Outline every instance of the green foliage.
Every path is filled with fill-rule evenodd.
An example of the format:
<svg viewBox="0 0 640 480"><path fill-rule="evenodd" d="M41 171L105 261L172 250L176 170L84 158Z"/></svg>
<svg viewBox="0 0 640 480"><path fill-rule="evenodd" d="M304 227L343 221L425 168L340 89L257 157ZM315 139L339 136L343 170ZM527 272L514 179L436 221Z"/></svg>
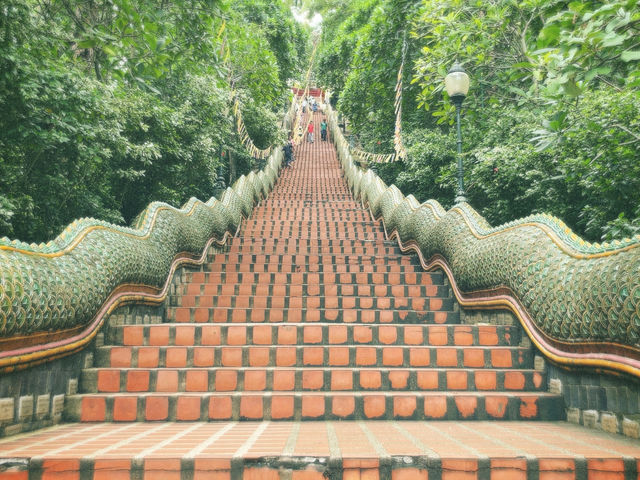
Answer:
<svg viewBox="0 0 640 480"><path fill-rule="evenodd" d="M192 196L210 198L220 167L225 174L241 175L254 167L254 160L248 155L235 132L235 123L232 113L232 91L241 93L246 127L262 148L279 141L281 134L276 122L285 94L284 86L299 70L307 36L284 7L263 1L204 0L167 2L120 0L89 2L77 0L6 0L0 10L0 219L0 234L28 241L47 241L77 217L90 216L118 223L130 222L151 200L163 201L179 206ZM260 7L260 17L248 20L254 6Z"/></svg>
<svg viewBox="0 0 640 480"><path fill-rule="evenodd" d="M547 212L557 215L587 239L598 240L638 233L640 222L640 194L638 150L640 135L638 115L640 80L640 11L637 0L546 2L539 0L510 1L423 0L416 6L392 0L358 0L337 5L325 0L316 2L328 13L328 26L322 37L319 78L340 93L339 107L366 150L384 153L392 152L394 89L402 42L398 32L409 29L407 70L403 98L403 134L409 157L400 167L383 165L374 167L387 183L396 183L405 194L414 193L421 201L432 197L451 207L456 184L454 123L456 111L444 91L444 77L455 60L463 63L471 78L471 89L463 105L463 144L467 198L492 223L499 224L534 213ZM341 72L331 72L332 64Z"/></svg>

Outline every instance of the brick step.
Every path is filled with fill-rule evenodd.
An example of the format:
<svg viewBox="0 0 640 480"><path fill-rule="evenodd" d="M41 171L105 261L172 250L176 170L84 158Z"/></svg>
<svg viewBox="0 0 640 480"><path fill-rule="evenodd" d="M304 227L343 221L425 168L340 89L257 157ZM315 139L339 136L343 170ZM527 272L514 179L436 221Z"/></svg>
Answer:
<svg viewBox="0 0 640 480"><path fill-rule="evenodd" d="M250 366L255 367L277 366L282 367L389 367L476 368L528 369L533 367L533 354L530 348L511 346L482 347L378 345L322 346L251 346L242 345L238 346L105 346L95 349L95 367L134 368L234 367Z"/></svg>
<svg viewBox="0 0 640 480"><path fill-rule="evenodd" d="M290 236L294 235L302 239L314 240L320 238L329 238L333 240L347 240L357 235L358 237L369 241L384 239L382 232L335 232L328 229L324 230L307 231L298 233L294 231L278 231L262 229L261 230L249 231L243 233L246 234L269 237L277 235L286 236Z"/></svg>
<svg viewBox="0 0 640 480"><path fill-rule="evenodd" d="M417 265L405 264L364 264L360 265L354 264L332 264L328 263L302 264L285 263L281 264L271 263L253 263L246 262L242 263L210 263L201 268L205 271L217 272L268 273L351 273L399 273L403 274L410 273L423 272L422 268Z"/></svg>
<svg viewBox="0 0 640 480"><path fill-rule="evenodd" d="M435 310L436 306L445 307L445 301L453 306L453 299L430 299L430 311L404 310L357 309L343 310L337 309L288 308L228 307L171 307L166 310L166 321L180 323L291 323L308 322L363 323L367 324L382 323L459 324L459 312L441 309Z"/></svg>
<svg viewBox="0 0 640 480"><path fill-rule="evenodd" d="M123 325L115 328L111 341L116 345L141 346L200 346L245 345L267 346L276 345L366 345L370 344L391 345L467 346L516 346L520 343L521 329L515 326L427 325L367 325L316 323L312 325L295 324L273 325L239 324L228 325L190 324Z"/></svg>
<svg viewBox="0 0 640 480"><path fill-rule="evenodd" d="M377 234L381 233L379 226L369 218L358 221L350 219L346 221L322 219L306 220L294 217L289 218L281 217L277 220L273 220L273 217L261 216L259 211L243 222L244 228L254 228L259 226L261 228L276 229L280 228L287 229L293 229L306 231L314 229L317 230L324 229L322 230L340 229L348 231L356 228L361 229L366 228Z"/></svg>
<svg viewBox="0 0 640 480"><path fill-rule="evenodd" d="M374 296L379 297L391 296L396 297L446 297L450 295L450 286L435 283L439 280L443 277L431 277L435 284L429 285L373 285L337 284L320 285L250 284L209 283L189 283L178 286L179 294L196 295L249 295L283 297L299 297L303 295L314 296L332 296L347 297L351 296L368 297Z"/></svg>
<svg viewBox="0 0 640 480"><path fill-rule="evenodd" d="M232 243L228 248L228 253L261 254L298 254L302 253L317 254L328 254L365 255L397 255L401 253L400 249L396 246L392 246L378 247L373 244L362 244L358 246L298 246L294 244L289 245L283 244L271 244L263 245L259 244L251 245L252 244L238 245Z"/></svg>
<svg viewBox="0 0 640 480"><path fill-rule="evenodd" d="M212 368L155 369L111 368L92 368L83 370L81 377L81 393L156 392L168 393L194 392L309 391L507 391L546 391L546 382L543 374L532 370L476 369L420 369L318 368L288 368L280 367L258 368L254 367L230 368Z"/></svg>
<svg viewBox="0 0 640 480"><path fill-rule="evenodd" d="M69 421L90 422L179 421L246 420L254 421L271 420L454 420L560 420L563 416L563 397L546 393L480 392L305 392L287 393L283 392L225 393L208 393L169 394L155 393L92 394L68 396L65 403L65 418Z"/></svg>
<svg viewBox="0 0 640 480"><path fill-rule="evenodd" d="M293 284L297 285L344 284L389 285L422 285L443 284L442 277L428 272L412 272L408 273L394 272L369 272L347 273L325 272L214 272L199 271L201 272L187 272L186 277L189 282L198 283L267 284Z"/></svg>
<svg viewBox="0 0 640 480"><path fill-rule="evenodd" d="M258 254L224 253L212 252L207 257L207 263L216 263L235 264L239 263L270 264L284 264L309 265L323 264L336 265L348 264L353 265L420 265L419 261L416 256L402 255L398 254L394 255L354 255L342 254L332 255L326 254L318 255L298 254L300 255L286 254Z"/></svg>
<svg viewBox="0 0 640 480"><path fill-rule="evenodd" d="M6 473L7 479L50 479L131 480L135 479L298 480L356 479L413 480L455 479L536 480L637 479L640 460L637 441L563 422L525 421L514 422L458 421L406 421L368 421L304 422L283 421L273 422L185 422L111 423L99 426L94 423L67 424L0 440L0 448L8 459L22 459L22 463ZM166 409L176 410L175 399L170 399Z"/></svg>
<svg viewBox="0 0 640 480"><path fill-rule="evenodd" d="M432 311L453 311L454 302L453 298L396 297L350 296L343 297L333 296L299 296L289 297L281 296L205 295L193 295L185 294L176 299L176 303L171 302L171 306L186 308L202 307L211 308L258 308L281 309L337 309L349 310L354 309L367 310L371 309L382 310L412 310L417 312Z"/></svg>
<svg viewBox="0 0 640 480"><path fill-rule="evenodd" d="M309 247L318 246L344 247L345 246L351 247L374 246L379 248L390 247L397 248L397 244L392 241L384 240L383 238L369 239L339 239L317 238L273 238L251 237L240 236L232 238L231 245L260 245L264 246L273 245L285 245L289 246L293 245L301 247L305 250ZM402 253L398 248L397 253Z"/></svg>

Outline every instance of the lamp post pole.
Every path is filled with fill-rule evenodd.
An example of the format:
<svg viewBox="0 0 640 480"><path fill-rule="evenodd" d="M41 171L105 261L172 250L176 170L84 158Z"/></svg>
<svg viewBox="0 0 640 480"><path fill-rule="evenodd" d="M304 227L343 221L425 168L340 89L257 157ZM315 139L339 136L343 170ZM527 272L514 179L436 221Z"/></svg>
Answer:
<svg viewBox="0 0 640 480"><path fill-rule="evenodd" d="M462 146L461 123L461 106L465 96L454 96L452 99L456 108L457 141L457 166L458 188L455 200L455 204L466 202L464 183L464 169L462 155Z"/></svg>
<svg viewBox="0 0 640 480"><path fill-rule="evenodd" d="M464 69L459 63L455 63L449 71L445 79L445 86L450 99L456 108L457 147L457 176L458 186L455 200L455 204L466 202L464 183L464 174L462 154L461 117L461 106L468 92L469 86L469 78Z"/></svg>

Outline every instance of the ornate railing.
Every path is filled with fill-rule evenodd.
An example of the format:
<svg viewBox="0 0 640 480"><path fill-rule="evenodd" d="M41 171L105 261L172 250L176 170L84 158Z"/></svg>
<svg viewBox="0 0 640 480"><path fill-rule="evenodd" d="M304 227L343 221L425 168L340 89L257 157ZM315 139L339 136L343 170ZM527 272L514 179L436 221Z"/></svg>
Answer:
<svg viewBox="0 0 640 480"><path fill-rule="evenodd" d="M329 123L349 187L376 220L382 220L388 237L396 239L404 251L413 250L418 254L424 269L442 268L448 275L457 299L463 307L479 309L506 308L514 313L535 345L553 362L568 367L590 367L640 376L640 236L604 244L591 244L578 237L560 219L547 215L535 215L494 228L468 204L462 203L446 212L438 202L431 200L420 205L412 195L405 197L395 185L388 186L371 170L364 171L354 163L347 143L338 127L334 111L328 111Z"/></svg>
<svg viewBox="0 0 640 480"><path fill-rule="evenodd" d="M181 210L162 203L151 203L130 229L91 219L82 219L71 224L54 240L46 244L35 245L0 239L0 373L24 368L78 351L91 341L110 312L127 302L160 303L166 298L174 270L184 264L198 264L204 262L208 247L213 243L223 244L239 227L243 218L250 214L255 204L269 193L275 184L282 160L281 148L271 154L263 171L241 177L217 199L213 198L204 203L192 197Z"/></svg>

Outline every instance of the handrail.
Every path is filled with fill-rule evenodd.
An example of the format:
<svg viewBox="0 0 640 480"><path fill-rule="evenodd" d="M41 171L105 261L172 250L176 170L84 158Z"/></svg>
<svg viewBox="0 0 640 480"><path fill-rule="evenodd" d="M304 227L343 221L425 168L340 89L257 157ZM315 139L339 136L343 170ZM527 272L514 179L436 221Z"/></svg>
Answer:
<svg viewBox="0 0 640 480"><path fill-rule="evenodd" d="M558 219L549 215L535 215L492 228L486 220L469 205L462 202L446 212L434 199L420 205L412 195L405 197L395 185L388 186L371 170L364 170L356 166L347 143L338 127L335 113L329 107L327 117L348 184L354 195L368 209L375 220L382 220L388 238L396 239L402 250L417 252L424 269L442 268L448 276L457 299L463 307L478 309L507 308L515 314L533 342L549 360L564 367L586 367L640 376L640 235L611 243L591 244L580 238Z"/></svg>
<svg viewBox="0 0 640 480"><path fill-rule="evenodd" d="M270 156L264 169L241 177L217 199L213 197L205 203L192 197L180 210L159 202L151 203L130 229L92 219L81 219L71 224L52 242L38 245L0 239L0 373L21 369L73 353L85 347L94 337L110 312L119 306L132 302L157 304L163 302L168 293L172 274L183 264L200 264L205 261L208 247L213 243L224 244L229 236L236 233L244 217L249 216L255 204L268 195L275 183L282 161L282 150L278 147Z"/></svg>

